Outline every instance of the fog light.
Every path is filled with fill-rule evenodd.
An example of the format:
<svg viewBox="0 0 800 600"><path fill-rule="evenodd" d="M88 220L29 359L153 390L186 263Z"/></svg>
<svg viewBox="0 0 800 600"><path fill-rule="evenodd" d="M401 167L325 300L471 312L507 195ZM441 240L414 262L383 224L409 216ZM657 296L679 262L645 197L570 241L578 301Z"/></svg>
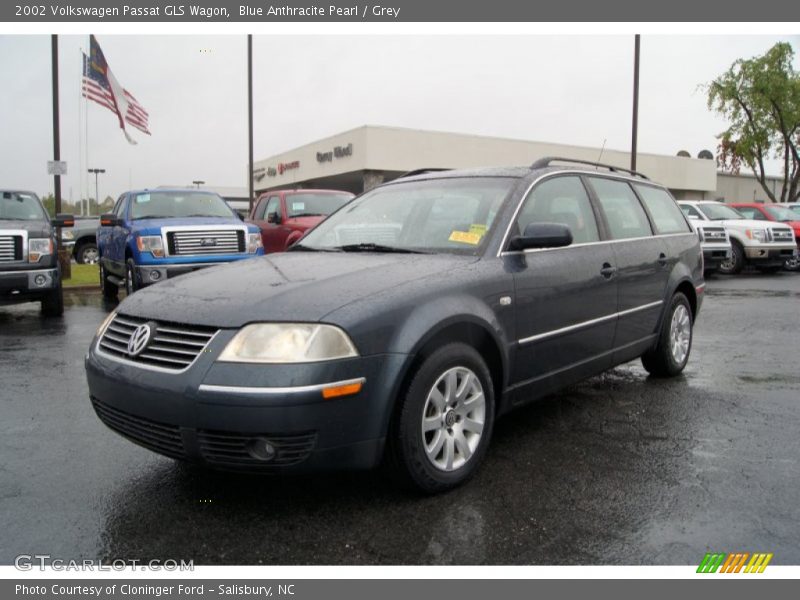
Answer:
<svg viewBox="0 0 800 600"><path fill-rule="evenodd" d="M160 272L156 270L152 270L149 275L150 275L150 280L155 281L159 280L161 276Z"/></svg>
<svg viewBox="0 0 800 600"><path fill-rule="evenodd" d="M43 286L47 283L47 279L44 275L40 274L39 274L34 277L34 281L35 285L40 287Z"/></svg>
<svg viewBox="0 0 800 600"><path fill-rule="evenodd" d="M261 438L252 441L248 446L248 452L252 457L266 462L271 461L277 456L277 448L268 440Z"/></svg>

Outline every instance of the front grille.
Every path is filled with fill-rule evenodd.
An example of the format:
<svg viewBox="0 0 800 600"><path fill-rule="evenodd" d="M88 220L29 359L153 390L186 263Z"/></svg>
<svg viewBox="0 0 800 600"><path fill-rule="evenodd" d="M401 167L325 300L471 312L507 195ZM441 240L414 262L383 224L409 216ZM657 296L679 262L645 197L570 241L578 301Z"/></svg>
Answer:
<svg viewBox="0 0 800 600"><path fill-rule="evenodd" d="M791 229L784 229L772 228L771 231L773 235L772 236L774 242L793 242L793 234Z"/></svg>
<svg viewBox="0 0 800 600"><path fill-rule="evenodd" d="M103 423L113 430L134 442L144 447L161 454L175 458L183 458L185 453L181 435L178 427L135 416L107 405L92 396L91 401L98 416Z"/></svg>
<svg viewBox="0 0 800 600"><path fill-rule="evenodd" d="M703 229L705 241L712 242L726 241L726 234L724 229L720 228L705 228Z"/></svg>
<svg viewBox="0 0 800 600"><path fill-rule="evenodd" d="M22 260L22 236L14 235L4 235L0 237L0 262L14 262Z"/></svg>
<svg viewBox="0 0 800 600"><path fill-rule="evenodd" d="M102 351L114 357L164 369L178 371L188 368L204 350L218 330L214 328L155 321L124 315L117 315L109 325L100 340L99 345ZM149 343L141 353L136 356L129 356L128 351L128 343L136 328L145 323L149 323L154 332Z"/></svg>
<svg viewBox="0 0 800 600"><path fill-rule="evenodd" d="M167 231L167 241L169 254L175 256L195 256L242 253L246 251L244 231L240 229L216 230L197 230Z"/></svg>
<svg viewBox="0 0 800 600"><path fill-rule="evenodd" d="M275 467L286 467L300 463L310 455L314 448L317 436L316 432L287 435L232 433L217 431L199 430L197 436L201 457L208 463L223 468L268 469ZM274 456L270 461L257 457L258 453L252 449L257 443L267 441L277 450Z"/></svg>

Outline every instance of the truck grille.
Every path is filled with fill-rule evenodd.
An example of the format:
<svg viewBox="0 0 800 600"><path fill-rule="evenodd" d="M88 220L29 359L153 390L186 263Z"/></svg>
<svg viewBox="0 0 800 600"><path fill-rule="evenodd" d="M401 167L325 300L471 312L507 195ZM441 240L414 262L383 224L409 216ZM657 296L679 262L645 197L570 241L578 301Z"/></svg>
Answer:
<svg viewBox="0 0 800 600"><path fill-rule="evenodd" d="M793 236L792 230L787 228L771 228L772 238L773 242L790 242L794 241Z"/></svg>
<svg viewBox="0 0 800 600"><path fill-rule="evenodd" d="M175 458L184 458L185 452L181 435L177 426L160 423L124 412L110 406L93 397L91 400L96 413L102 422L111 429L134 442L144 447L161 454Z"/></svg>
<svg viewBox="0 0 800 600"><path fill-rule="evenodd" d="M117 315L109 325L99 342L100 350L113 357L172 371L180 371L189 367L204 350L218 330L213 328L161 322L123 315ZM140 354L132 357L128 352L128 344L134 331L142 324L149 324L154 332L148 344Z"/></svg>
<svg viewBox="0 0 800 600"><path fill-rule="evenodd" d="M287 467L301 462L309 456L315 447L317 434L313 432L288 435L233 433L218 431L198 430L197 436L200 453L205 462L222 468L267 469L275 467ZM259 457L257 445L267 441L275 448L276 453L269 461Z"/></svg>
<svg viewBox="0 0 800 600"><path fill-rule="evenodd" d="M244 231L240 229L218 230L198 230L167 231L167 241L169 254L175 256L194 256L228 254L241 253L246 251Z"/></svg>
<svg viewBox="0 0 800 600"><path fill-rule="evenodd" d="M20 261L22 260L22 236L14 235L2 235L0 238L0 263Z"/></svg>
<svg viewBox="0 0 800 600"><path fill-rule="evenodd" d="M726 241L726 234L724 228L704 228L702 229L705 241L712 242L722 242Z"/></svg>

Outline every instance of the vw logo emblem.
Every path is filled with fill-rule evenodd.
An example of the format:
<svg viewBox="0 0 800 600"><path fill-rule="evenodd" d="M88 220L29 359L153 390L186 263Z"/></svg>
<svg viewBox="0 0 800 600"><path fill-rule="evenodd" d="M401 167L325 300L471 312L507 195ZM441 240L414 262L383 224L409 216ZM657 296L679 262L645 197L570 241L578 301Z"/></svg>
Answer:
<svg viewBox="0 0 800 600"><path fill-rule="evenodd" d="M129 356L136 357L145 350L150 340L152 333L151 325L146 323L138 326L131 335L127 345L127 352Z"/></svg>

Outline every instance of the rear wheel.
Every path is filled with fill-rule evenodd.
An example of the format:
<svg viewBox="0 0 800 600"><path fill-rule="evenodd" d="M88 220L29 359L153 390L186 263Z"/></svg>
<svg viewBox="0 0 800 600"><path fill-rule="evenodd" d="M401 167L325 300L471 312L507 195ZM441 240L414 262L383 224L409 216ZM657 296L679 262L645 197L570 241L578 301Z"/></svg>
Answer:
<svg viewBox="0 0 800 600"><path fill-rule="evenodd" d="M641 357L644 368L652 375L658 377L671 377L679 374L686 366L691 349L693 334L693 323L691 307L684 293L678 292L673 296L668 310L665 315L657 345Z"/></svg>
<svg viewBox="0 0 800 600"><path fill-rule="evenodd" d="M416 371L393 423L389 441L389 450L396 472L404 482L426 493L442 492L461 484L472 476L485 455L492 433L494 414L494 399L491 375L484 361L475 349L463 343L451 343L439 349L429 356Z"/></svg>
<svg viewBox="0 0 800 600"><path fill-rule="evenodd" d="M744 251L741 245L736 241L732 241L732 247L731 258L724 260L719 266L719 272L726 274L739 274L743 269L745 260Z"/></svg>
<svg viewBox="0 0 800 600"><path fill-rule="evenodd" d="M118 286L108 281L108 275L104 266L100 264L99 272L101 292L104 298L111 300L117 299L119 290Z"/></svg>
<svg viewBox="0 0 800 600"><path fill-rule="evenodd" d="M60 279L57 286L44 297L41 302L41 310L43 315L50 317L60 316L63 315L64 308L63 299L63 291Z"/></svg>
<svg viewBox="0 0 800 600"><path fill-rule="evenodd" d="M79 247L75 254L76 262L80 264L96 264L99 259L99 252L95 243L91 242L86 242Z"/></svg>

